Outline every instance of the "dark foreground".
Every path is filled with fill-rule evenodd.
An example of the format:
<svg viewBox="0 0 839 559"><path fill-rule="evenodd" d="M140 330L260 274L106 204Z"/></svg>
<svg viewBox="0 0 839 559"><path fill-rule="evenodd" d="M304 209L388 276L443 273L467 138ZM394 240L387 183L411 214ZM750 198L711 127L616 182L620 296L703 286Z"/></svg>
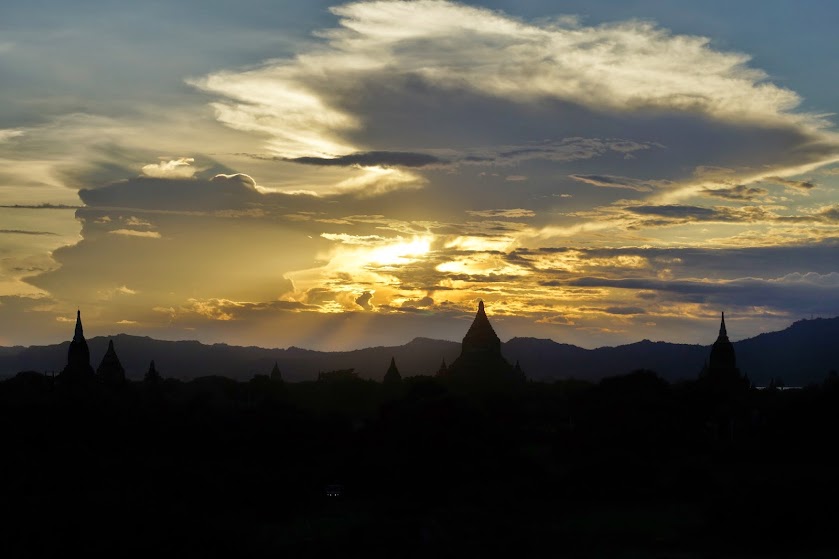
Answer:
<svg viewBox="0 0 839 559"><path fill-rule="evenodd" d="M213 376L189 382L129 383L119 388L54 386L42 376L29 373L0 384L0 419L3 429L0 490L4 521L0 527L0 556L68 556L73 552L155 556L299 557L314 556L471 557L489 554L532 557L835 557L839 546L839 488L836 447L839 424L839 387L833 382L796 391L719 390L697 383L670 385L645 371L591 385L571 381L500 388L454 387L420 376L391 386L349 378L289 385L260 376L245 384Z"/></svg>

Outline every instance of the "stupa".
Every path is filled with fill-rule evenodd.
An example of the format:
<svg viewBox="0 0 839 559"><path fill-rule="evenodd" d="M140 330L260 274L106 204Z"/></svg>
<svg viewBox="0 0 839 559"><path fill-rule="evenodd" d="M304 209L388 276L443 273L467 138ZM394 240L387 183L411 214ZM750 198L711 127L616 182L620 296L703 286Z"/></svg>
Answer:
<svg viewBox="0 0 839 559"><path fill-rule="evenodd" d="M113 340L109 340L108 348L101 362L96 371L96 375L104 384L115 385L119 385L125 383L125 371L115 351Z"/></svg>
<svg viewBox="0 0 839 559"><path fill-rule="evenodd" d="M490 323L485 311L484 303L480 300L477 312L472 324L463 339L460 356L451 364L445 372L438 373L441 377L449 380L480 383L492 383L514 381L522 381L524 377L520 370L516 371L504 357L501 352L501 342Z"/></svg>
<svg viewBox="0 0 839 559"><path fill-rule="evenodd" d="M738 384L744 381L736 364L736 357L734 347L727 335L727 331L723 312L721 316L721 322L718 337L712 346L708 361L703 369L701 376L711 382L718 384Z"/></svg>
<svg viewBox="0 0 839 559"><path fill-rule="evenodd" d="M59 375L59 381L63 384L68 384L87 383L95 378L94 371L90 363L90 354L88 346L83 333L83 328L80 315L80 311L77 311L77 317L74 336L69 346L67 363L65 367Z"/></svg>
<svg viewBox="0 0 839 559"><path fill-rule="evenodd" d="M402 379L397 367L395 363L395 358L392 357L389 367L384 376L383 381L386 384L396 384L400 383Z"/></svg>

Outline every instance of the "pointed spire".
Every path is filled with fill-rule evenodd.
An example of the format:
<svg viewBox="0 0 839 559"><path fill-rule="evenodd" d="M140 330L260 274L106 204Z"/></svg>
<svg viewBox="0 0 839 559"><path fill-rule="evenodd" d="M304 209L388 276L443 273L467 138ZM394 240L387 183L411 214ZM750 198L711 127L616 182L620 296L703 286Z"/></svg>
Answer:
<svg viewBox="0 0 839 559"><path fill-rule="evenodd" d="M462 343L462 352L488 351L500 354L500 340L491 325L485 311L484 302L480 299L477 313L473 322L466 334Z"/></svg>
<svg viewBox="0 0 839 559"><path fill-rule="evenodd" d="M161 379L159 372L156 369L154 360L152 360L148 370L144 377L144 382L150 384L157 384Z"/></svg>
<svg viewBox="0 0 839 559"><path fill-rule="evenodd" d="M125 380L125 373L123 368L115 351L113 340L109 340L108 348L96 372L99 378L105 383L114 385L123 383Z"/></svg>
<svg viewBox="0 0 839 559"><path fill-rule="evenodd" d="M439 377L441 376L445 376L448 372L448 367L444 357L439 368L436 372L435 375Z"/></svg>
<svg viewBox="0 0 839 559"><path fill-rule="evenodd" d="M721 340L728 340L724 317L724 312L722 312L721 315L721 322L718 339Z"/></svg>
<svg viewBox="0 0 839 559"><path fill-rule="evenodd" d="M389 368L384 376L383 380L385 383L396 382L401 382L401 376L395 363L395 359L396 358L392 357Z"/></svg>
<svg viewBox="0 0 839 559"><path fill-rule="evenodd" d="M75 327L75 331L73 341L80 341L84 339L83 330L82 324L80 316L80 310L77 310L77 319Z"/></svg>

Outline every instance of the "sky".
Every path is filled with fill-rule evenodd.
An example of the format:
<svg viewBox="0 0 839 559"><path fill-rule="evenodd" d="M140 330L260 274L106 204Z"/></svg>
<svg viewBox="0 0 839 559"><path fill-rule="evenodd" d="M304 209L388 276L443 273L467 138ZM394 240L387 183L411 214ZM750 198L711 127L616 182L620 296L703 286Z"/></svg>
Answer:
<svg viewBox="0 0 839 559"><path fill-rule="evenodd" d="M0 4L0 345L53 343L71 338L76 309L81 309L87 335L131 334L217 343L335 350L404 343L417 336L460 341L482 299L499 337L532 336L590 348L649 340L705 344L713 343L722 310L733 340L781 329L801 318L839 316L839 111L838 5L830 0L661 1L655 0L446 2L436 0L339 2L266 0L198 1L33 0Z"/></svg>

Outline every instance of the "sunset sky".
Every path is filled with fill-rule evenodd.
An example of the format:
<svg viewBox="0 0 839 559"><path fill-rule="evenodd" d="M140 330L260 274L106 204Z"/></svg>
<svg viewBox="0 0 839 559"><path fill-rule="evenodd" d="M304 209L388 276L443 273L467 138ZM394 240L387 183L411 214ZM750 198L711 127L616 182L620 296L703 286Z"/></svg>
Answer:
<svg viewBox="0 0 839 559"><path fill-rule="evenodd" d="M802 317L839 315L839 64L839 5L831 0L671 0L443 2L197 1L38 0L0 4L0 345L51 343L71 338L76 308L80 308L88 337L118 333L273 347L336 349L405 343L416 336L460 340L481 298L500 337L533 336L589 347L652 340L711 344L723 310L733 340L783 328Z"/></svg>

